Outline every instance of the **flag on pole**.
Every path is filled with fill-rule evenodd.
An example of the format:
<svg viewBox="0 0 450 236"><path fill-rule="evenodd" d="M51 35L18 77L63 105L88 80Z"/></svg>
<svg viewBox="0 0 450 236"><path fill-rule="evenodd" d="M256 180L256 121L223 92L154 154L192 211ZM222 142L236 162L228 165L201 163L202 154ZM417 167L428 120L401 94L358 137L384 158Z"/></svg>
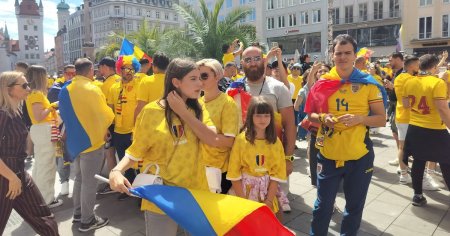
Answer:
<svg viewBox="0 0 450 236"><path fill-rule="evenodd" d="M294 59L296 63L297 62L299 61L300 54L298 50L299 49L295 49Z"/></svg>
<svg viewBox="0 0 450 236"><path fill-rule="evenodd" d="M403 41L405 37L404 36L403 27L402 24L399 30L397 39L396 52L400 52L404 51L404 46Z"/></svg>
<svg viewBox="0 0 450 236"><path fill-rule="evenodd" d="M151 64L152 60L152 58L145 53L138 47L125 38L124 38L122 42L121 49L119 55L133 55L139 60L143 58L147 58Z"/></svg>
<svg viewBox="0 0 450 236"><path fill-rule="evenodd" d="M306 55L306 38L304 38L302 45L301 51L301 55Z"/></svg>
<svg viewBox="0 0 450 236"><path fill-rule="evenodd" d="M295 235L282 225L267 206L261 203L229 195L216 194L206 191L191 190L179 187L160 185L146 185L129 190L132 194L150 201L156 205L184 229L194 236L216 235L235 236L269 235L286 236L291 236Z"/></svg>

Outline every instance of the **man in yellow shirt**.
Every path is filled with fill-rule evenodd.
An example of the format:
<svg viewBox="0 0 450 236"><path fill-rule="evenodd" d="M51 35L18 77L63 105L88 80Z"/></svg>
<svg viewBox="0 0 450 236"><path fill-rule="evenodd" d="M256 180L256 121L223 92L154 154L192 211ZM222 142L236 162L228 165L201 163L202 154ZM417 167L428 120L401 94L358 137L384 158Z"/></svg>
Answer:
<svg viewBox="0 0 450 236"><path fill-rule="evenodd" d="M229 62L230 62L234 61L236 56L240 55L243 51L243 47L244 47L243 43L238 40L240 39L236 39L230 44L224 44L222 47L223 56L222 60L222 64L225 65ZM237 45L239 46L238 50L236 52L235 50Z"/></svg>
<svg viewBox="0 0 450 236"><path fill-rule="evenodd" d="M302 73L301 68L301 64L299 63L295 63L291 68L291 73L292 74L288 75L287 80L294 85L294 92L292 95L292 102L295 103L299 90L302 88L303 78L301 75ZM300 122L306 115L303 111L298 111L294 110L295 122L296 127ZM298 129L297 136L301 138L301 139L305 139L306 133L307 132L303 129Z"/></svg>
<svg viewBox="0 0 450 236"><path fill-rule="evenodd" d="M164 87L165 71L170 61L169 57L165 54L161 52L156 52L153 56L152 70L154 74L151 76L144 78L139 85L137 93L137 104L134 116L136 120L136 118L145 105L162 97L164 91Z"/></svg>
<svg viewBox="0 0 450 236"><path fill-rule="evenodd" d="M138 85L139 85L143 78L148 77L147 72L148 74L148 72L152 66L152 65L148 59L147 58L143 58L139 60L141 67L139 71L135 73L135 77L134 79L137 84Z"/></svg>
<svg viewBox="0 0 450 236"><path fill-rule="evenodd" d="M354 65L354 67L360 70L361 72L368 73L367 67L366 60L363 56L360 56L356 58Z"/></svg>
<svg viewBox="0 0 450 236"><path fill-rule="evenodd" d="M404 148L405 156L413 155L414 159L411 172L414 192L412 203L415 206L422 206L426 204L427 200L422 194L423 182L425 166L427 161L439 162L443 176L448 188L450 185L450 161L449 157L450 149L450 136L448 130L450 127L450 112L447 102L448 95L446 82L442 79L435 76L439 59L434 55L427 54L419 58L420 68L419 75L410 79L405 83L403 91L403 104L406 109L410 109L410 116L408 130L406 135Z"/></svg>

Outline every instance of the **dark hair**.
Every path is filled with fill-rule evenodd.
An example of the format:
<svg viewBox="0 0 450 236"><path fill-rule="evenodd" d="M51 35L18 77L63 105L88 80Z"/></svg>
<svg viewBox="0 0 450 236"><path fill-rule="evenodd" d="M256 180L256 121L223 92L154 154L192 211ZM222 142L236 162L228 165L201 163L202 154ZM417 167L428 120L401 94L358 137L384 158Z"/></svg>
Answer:
<svg viewBox="0 0 450 236"><path fill-rule="evenodd" d="M168 56L162 52L156 52L153 56L153 65L157 67L157 68L161 70L166 71L167 68L170 62L170 60Z"/></svg>
<svg viewBox="0 0 450 236"><path fill-rule="evenodd" d="M15 66L18 67L24 68L25 70L28 69L29 66L28 63L19 61L19 62L16 63Z"/></svg>
<svg viewBox="0 0 450 236"><path fill-rule="evenodd" d="M109 57L106 57L102 58L98 64L99 65L105 65L109 67L114 70L115 70L116 65L116 61L113 58Z"/></svg>
<svg viewBox="0 0 450 236"><path fill-rule="evenodd" d="M38 65L31 65L27 70L27 72L25 76L27 79L29 83L30 88L33 90L37 90L43 92L45 95L47 92L47 72L45 68L45 67Z"/></svg>
<svg viewBox="0 0 450 236"><path fill-rule="evenodd" d="M150 63L148 59L147 58L143 58L139 60L139 63L142 65L140 66L147 64L149 64Z"/></svg>
<svg viewBox="0 0 450 236"><path fill-rule="evenodd" d="M67 69L75 69L75 66L72 64L69 64L65 65L63 69L64 71L65 73Z"/></svg>
<svg viewBox="0 0 450 236"><path fill-rule="evenodd" d="M245 130L245 136L248 141L253 145L256 138L256 133L253 121L253 114L270 114L271 118L269 125L265 128L265 138L268 143L273 144L277 142L277 137L275 128L274 113L272 105L265 100L263 96L256 96L252 98L250 104L247 111L246 121L242 130Z"/></svg>
<svg viewBox="0 0 450 236"><path fill-rule="evenodd" d="M302 79L303 79L302 83L302 87L306 85L307 81L307 79L311 71L311 68L307 69L302 75Z"/></svg>
<svg viewBox="0 0 450 236"><path fill-rule="evenodd" d="M426 71L431 69L439 64L439 58L435 55L429 54L425 54L419 58L419 69L422 71Z"/></svg>
<svg viewBox="0 0 450 236"><path fill-rule="evenodd" d="M176 58L171 61L167 68L165 75L164 90L163 99L166 100L169 93L173 91L178 89L172 84L172 79L176 79L181 80L189 73L194 70L198 68L195 62L189 59ZM186 104L190 109L194 110L196 118L201 120L202 114L202 109L197 99L193 99L187 98ZM174 113L169 104L166 101L165 113L166 121L169 129L172 134L174 132L171 128L173 123L172 116L173 115L179 116L175 113Z"/></svg>
<svg viewBox="0 0 450 236"><path fill-rule="evenodd" d="M234 62L229 62L225 64L224 67L225 68L233 67L237 67L236 63Z"/></svg>
<svg viewBox="0 0 450 236"><path fill-rule="evenodd" d="M225 53L223 54L227 53L227 52L230 47L230 45L228 44L223 44L222 47L222 53Z"/></svg>
<svg viewBox="0 0 450 236"><path fill-rule="evenodd" d="M347 34L340 34L334 39L332 45L332 49L331 47L333 54L336 46L337 45L343 45L350 44L353 46L354 52L355 54L357 51L357 44L353 37Z"/></svg>
<svg viewBox="0 0 450 236"><path fill-rule="evenodd" d="M299 58L300 62L303 63L307 60L305 59L309 57L309 55L307 54L303 54L305 55L301 55Z"/></svg>
<svg viewBox="0 0 450 236"><path fill-rule="evenodd" d="M398 52L395 52L391 54L391 57L394 58L400 58L403 62L404 58L404 57L402 53Z"/></svg>
<svg viewBox="0 0 450 236"><path fill-rule="evenodd" d="M89 72L90 70L93 66L93 64L89 59L85 58L80 58L76 60L75 63L76 74L79 75L86 76Z"/></svg>
<svg viewBox="0 0 450 236"><path fill-rule="evenodd" d="M271 68L277 68L278 66L278 61L274 61L273 63L272 61ZM282 60L282 64L285 70L287 71L287 64L283 61Z"/></svg>
<svg viewBox="0 0 450 236"><path fill-rule="evenodd" d="M406 56L404 63L404 64L405 69L411 64L417 61L419 61L419 58L415 56Z"/></svg>

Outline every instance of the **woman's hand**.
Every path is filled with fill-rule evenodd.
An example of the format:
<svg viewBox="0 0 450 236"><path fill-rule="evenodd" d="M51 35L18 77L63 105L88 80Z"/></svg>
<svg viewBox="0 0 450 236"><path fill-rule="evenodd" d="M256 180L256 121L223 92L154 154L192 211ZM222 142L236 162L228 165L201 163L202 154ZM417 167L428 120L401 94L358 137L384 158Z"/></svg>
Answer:
<svg viewBox="0 0 450 236"><path fill-rule="evenodd" d="M115 191L128 194L129 195L131 195L128 188L130 188L132 187L128 180L126 179L120 171L115 171L114 169L110 172L109 177L110 188Z"/></svg>
<svg viewBox="0 0 450 236"><path fill-rule="evenodd" d="M173 91L169 93L167 97L167 102L170 107L174 112L180 116L183 116L184 112L188 112L186 105L186 104L179 94L175 91Z"/></svg>
<svg viewBox="0 0 450 236"><path fill-rule="evenodd" d="M16 176L18 175L14 175L11 179L8 179L9 183L8 191L6 195L6 197L12 200L13 200L22 193L22 185L21 180Z"/></svg>
<svg viewBox="0 0 450 236"><path fill-rule="evenodd" d="M360 124L362 124L364 119L363 116L361 116L350 114L346 114L339 117L338 116L338 121L342 123L347 127L351 127Z"/></svg>

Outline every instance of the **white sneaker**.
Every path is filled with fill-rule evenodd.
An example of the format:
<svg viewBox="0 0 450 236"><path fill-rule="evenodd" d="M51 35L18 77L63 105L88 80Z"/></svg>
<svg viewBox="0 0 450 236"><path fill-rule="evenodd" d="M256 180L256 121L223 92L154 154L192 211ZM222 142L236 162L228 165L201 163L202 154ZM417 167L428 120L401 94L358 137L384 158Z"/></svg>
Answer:
<svg viewBox="0 0 450 236"><path fill-rule="evenodd" d="M61 188L60 195L68 195L69 193L69 183L70 182L66 181L61 184Z"/></svg>
<svg viewBox="0 0 450 236"><path fill-rule="evenodd" d="M400 165L399 164L399 162L397 158L389 161L388 160L389 165L396 166Z"/></svg>
<svg viewBox="0 0 450 236"><path fill-rule="evenodd" d="M440 190L439 185L435 182L431 176L425 173L423 179L423 187L422 185L423 190L430 191L436 191Z"/></svg>
<svg viewBox="0 0 450 236"><path fill-rule="evenodd" d="M289 204L283 204L282 206L281 204L282 211L285 212L291 212L291 208Z"/></svg>
<svg viewBox="0 0 450 236"><path fill-rule="evenodd" d="M402 184L408 184L412 183L412 179L410 175L407 173L403 174L400 174L400 176L399 183Z"/></svg>

